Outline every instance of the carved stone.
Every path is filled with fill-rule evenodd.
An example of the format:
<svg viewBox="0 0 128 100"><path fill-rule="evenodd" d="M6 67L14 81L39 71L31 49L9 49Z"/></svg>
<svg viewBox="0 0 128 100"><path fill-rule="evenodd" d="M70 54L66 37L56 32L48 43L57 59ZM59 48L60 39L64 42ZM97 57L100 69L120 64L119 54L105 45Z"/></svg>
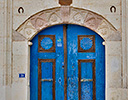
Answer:
<svg viewBox="0 0 128 100"><path fill-rule="evenodd" d="M119 32L105 19L101 16L91 11L68 6L61 6L63 7L59 7L42 11L36 14L31 17L20 26L17 30L17 31L29 40L31 40L38 32L47 27L59 24L75 24L83 26L88 28L96 32L105 40L110 41L112 40L113 41L121 40L121 36L120 32Z"/></svg>
<svg viewBox="0 0 128 100"><path fill-rule="evenodd" d="M108 22L104 19L101 24L100 24L96 30L96 31L104 40L111 41L120 41L121 39L121 33L116 30L111 24L108 23L110 22Z"/></svg>
<svg viewBox="0 0 128 100"><path fill-rule="evenodd" d="M25 22L17 29L17 33L18 32L22 35L27 39L30 40L37 32L37 31L30 21L31 20L29 20Z"/></svg>
<svg viewBox="0 0 128 100"><path fill-rule="evenodd" d="M40 12L31 17L30 20L32 24L36 29L36 30L40 31L40 30L49 26L53 24L59 24L57 23L61 22L60 12L60 8L54 8L56 9L51 9L43 11Z"/></svg>
<svg viewBox="0 0 128 100"><path fill-rule="evenodd" d="M63 23L68 23L69 21L70 11L70 7L68 6L62 6L60 10L61 10L61 16Z"/></svg>
<svg viewBox="0 0 128 100"><path fill-rule="evenodd" d="M25 41L26 39L24 36L17 32L18 31L13 30L13 35L12 40L15 41Z"/></svg>
<svg viewBox="0 0 128 100"><path fill-rule="evenodd" d="M84 27L84 20L88 12L87 10L80 9L74 8L70 8L70 17L69 22L74 24L83 25Z"/></svg>

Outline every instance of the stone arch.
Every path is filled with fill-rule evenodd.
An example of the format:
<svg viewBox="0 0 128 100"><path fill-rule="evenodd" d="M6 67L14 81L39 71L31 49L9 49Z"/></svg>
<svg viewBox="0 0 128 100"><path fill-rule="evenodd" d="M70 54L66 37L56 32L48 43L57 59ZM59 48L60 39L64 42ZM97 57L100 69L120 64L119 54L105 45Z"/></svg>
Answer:
<svg viewBox="0 0 128 100"><path fill-rule="evenodd" d="M36 34L45 28L47 28L47 27L59 24L74 24L83 26L88 28L94 31L98 34L106 41L120 41L121 39L121 33L118 31L117 31L115 27L102 16L98 14L88 10L84 9L78 8L67 6L61 6L63 7L58 7L44 10L37 13L33 15L29 18L22 24L20 25L16 31L26 38L27 40L31 40Z"/></svg>
<svg viewBox="0 0 128 100"><path fill-rule="evenodd" d="M117 88L122 86L121 85L122 80L121 75L122 73L120 69L121 69L121 56L122 58L121 47L122 42L121 39L121 33L114 28L115 27L102 16L91 11L84 9L67 6L60 6L62 7L58 7L45 10L39 12L35 14L30 17L22 24L15 31L14 29L13 33L12 50L13 48L12 54L13 58L12 56L13 71L15 72L13 76L17 79L17 75L22 71L18 69L23 69L23 71L26 75L25 81L21 82L20 80L16 81L14 79L13 84L18 84L13 86L13 88L17 88L17 85L18 85L19 86L24 84L24 88L22 88L29 92L25 94L25 97L29 97L30 92L29 90L30 86L29 81L30 83L30 47L33 43L29 41L42 30L48 27L59 24L74 24L83 26L88 28L94 31L102 37L105 41L103 44L105 45L105 69L106 77L105 75L106 84L105 88L106 94L105 93L106 100L108 100L114 96L110 95L111 93L117 91ZM19 96L18 98L22 97L22 93L19 94L20 90L14 94ZM26 83L28 83L27 87Z"/></svg>

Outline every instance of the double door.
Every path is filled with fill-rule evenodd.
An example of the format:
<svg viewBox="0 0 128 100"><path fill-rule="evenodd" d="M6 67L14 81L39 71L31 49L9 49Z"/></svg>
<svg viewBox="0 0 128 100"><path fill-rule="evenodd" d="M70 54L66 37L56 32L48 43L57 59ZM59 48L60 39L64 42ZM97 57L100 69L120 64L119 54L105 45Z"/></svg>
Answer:
<svg viewBox="0 0 128 100"><path fill-rule="evenodd" d="M30 99L33 100L105 100L105 49L103 45L102 46L103 39L98 35L94 32L87 28L81 26L73 25L57 25L48 28L40 32L34 37L32 41L33 45L31 47L30 52L31 50L30 57Z"/></svg>

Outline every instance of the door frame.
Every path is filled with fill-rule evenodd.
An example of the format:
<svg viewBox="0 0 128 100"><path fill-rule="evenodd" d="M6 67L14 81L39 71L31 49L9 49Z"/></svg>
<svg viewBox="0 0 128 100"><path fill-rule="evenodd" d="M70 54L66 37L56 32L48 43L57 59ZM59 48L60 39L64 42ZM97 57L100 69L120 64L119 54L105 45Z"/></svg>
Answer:
<svg viewBox="0 0 128 100"><path fill-rule="evenodd" d="M86 27L92 30L102 37L104 40L103 45L105 45L105 70L106 74L105 78L106 86L105 88L106 92L105 97L106 95L106 100L109 100L109 92L111 93L112 90L111 87L115 88L120 85L121 77L121 51L120 49L122 40L121 39L121 33L106 19L103 16L89 10L85 9L72 7L70 6L60 6L62 7L57 7L49 9L44 10L37 13L33 15L24 22L18 27L14 33L13 38L13 44L12 42L13 48L13 65L15 69L16 71L17 69L17 74L20 73L17 67L16 69L15 66L19 66L20 65L23 69L23 71L21 72L25 73L26 77L24 81L26 82L22 83L19 82L18 85L22 84L26 84L24 86L28 85L26 86L28 87L24 87L26 91L26 100L30 100L30 90L29 86L30 78L30 47L32 44L32 42L30 42L34 36L44 29L51 26L61 24L74 24ZM15 64L16 60L15 58L17 55L20 56L22 55L22 59L26 60L23 66L22 62L16 63ZM115 68L114 64L119 65L115 67L118 67L120 70L116 73L120 74L115 77L114 75L115 74L109 71L114 68ZM43 24L36 22L38 18L39 20L40 18L40 22L44 23ZM46 15L43 15L48 17L43 17L39 15L44 14ZM115 86L115 83L119 84Z"/></svg>

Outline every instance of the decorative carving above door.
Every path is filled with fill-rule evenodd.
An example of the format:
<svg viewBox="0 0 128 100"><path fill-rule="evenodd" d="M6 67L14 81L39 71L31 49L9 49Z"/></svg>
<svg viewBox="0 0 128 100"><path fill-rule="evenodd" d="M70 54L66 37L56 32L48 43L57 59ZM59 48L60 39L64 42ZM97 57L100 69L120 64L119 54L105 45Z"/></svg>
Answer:
<svg viewBox="0 0 128 100"><path fill-rule="evenodd" d="M83 26L88 28L94 31L98 34L105 40L110 41L108 40L113 41L111 40L116 41L121 40L121 33L116 30L112 24L111 24L102 16L91 11L84 9L77 8L68 6L61 6L63 7L58 7L41 11L35 14L29 18L21 25L20 26L17 30L17 31L25 37L26 37L26 39L30 40L40 31L45 28L53 25L62 24L75 24Z"/></svg>

